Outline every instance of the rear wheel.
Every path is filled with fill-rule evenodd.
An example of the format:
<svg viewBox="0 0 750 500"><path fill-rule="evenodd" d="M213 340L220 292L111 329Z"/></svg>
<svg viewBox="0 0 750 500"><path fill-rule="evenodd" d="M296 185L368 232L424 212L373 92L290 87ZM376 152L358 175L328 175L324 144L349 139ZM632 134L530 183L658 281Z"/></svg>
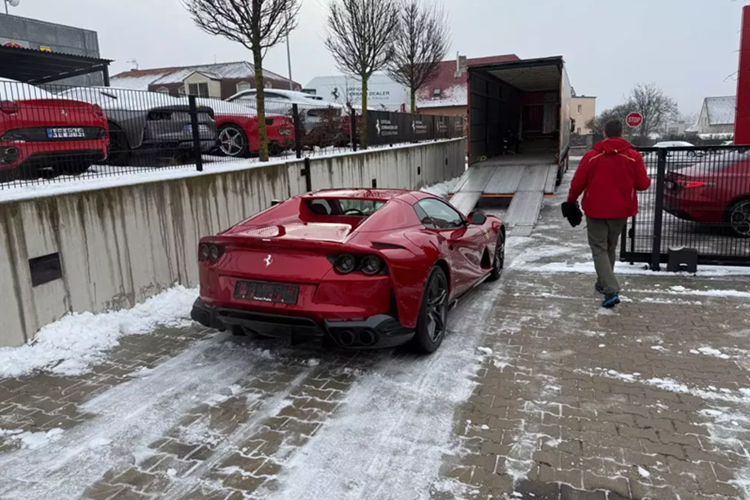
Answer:
<svg viewBox="0 0 750 500"><path fill-rule="evenodd" d="M237 125L230 124L221 127L218 134L219 142L219 148L222 154L229 157L244 157L248 156L249 146L247 138L243 130Z"/></svg>
<svg viewBox="0 0 750 500"><path fill-rule="evenodd" d="M732 232L739 237L750 237L750 198L746 198L735 203L728 208L727 216Z"/></svg>
<svg viewBox="0 0 750 500"><path fill-rule="evenodd" d="M415 336L411 344L418 353L429 354L435 352L439 347L444 339L446 331L448 310L448 296L449 290L447 278L443 270L436 266L431 271L424 291Z"/></svg>
<svg viewBox="0 0 750 500"><path fill-rule="evenodd" d="M127 165L130 159L130 150L127 138L123 130L119 126L112 122L109 122L109 135L110 143L108 149L108 163L119 166L123 166Z"/></svg>
<svg viewBox="0 0 750 500"><path fill-rule="evenodd" d="M498 235L495 254L493 262L493 267L489 279L491 281L496 281L500 279L504 267L505 253L505 236L501 231Z"/></svg>

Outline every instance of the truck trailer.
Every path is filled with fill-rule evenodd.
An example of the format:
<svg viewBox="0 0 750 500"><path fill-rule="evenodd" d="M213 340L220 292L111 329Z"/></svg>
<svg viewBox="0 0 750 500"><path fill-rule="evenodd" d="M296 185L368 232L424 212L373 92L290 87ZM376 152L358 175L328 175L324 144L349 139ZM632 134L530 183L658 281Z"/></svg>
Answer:
<svg viewBox="0 0 750 500"><path fill-rule="evenodd" d="M544 196L553 194L569 164L570 135L576 124L571 118L571 103L572 91L562 56L476 66L468 68L469 128L469 168L457 186L451 201L467 213L483 198L512 198L507 217L509 224L532 226L535 222Z"/></svg>

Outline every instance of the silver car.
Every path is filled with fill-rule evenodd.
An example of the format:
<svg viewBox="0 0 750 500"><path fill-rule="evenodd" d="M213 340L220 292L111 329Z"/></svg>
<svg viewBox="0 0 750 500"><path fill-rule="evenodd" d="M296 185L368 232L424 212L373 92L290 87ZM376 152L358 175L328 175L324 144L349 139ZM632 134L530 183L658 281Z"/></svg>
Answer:
<svg viewBox="0 0 750 500"><path fill-rule="evenodd" d="M84 87L65 90L59 95L99 105L103 109L109 123L110 143L109 162L116 165L128 165L134 160L134 156L147 157L149 161L154 158L183 161L189 161L193 147L193 137L189 107L183 100L164 94L106 87ZM202 152L207 153L216 146L218 139L213 109L199 105L199 132Z"/></svg>

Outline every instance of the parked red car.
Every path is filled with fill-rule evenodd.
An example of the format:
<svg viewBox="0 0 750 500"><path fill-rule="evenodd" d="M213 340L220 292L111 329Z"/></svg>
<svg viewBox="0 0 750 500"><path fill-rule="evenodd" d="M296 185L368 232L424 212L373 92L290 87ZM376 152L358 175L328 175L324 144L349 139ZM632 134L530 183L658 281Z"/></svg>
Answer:
<svg viewBox="0 0 750 500"><path fill-rule="evenodd" d="M260 149L258 118L255 111L241 105L214 99L198 98L198 103L202 106L210 107L214 112L214 118L218 131L218 150L222 155L232 157L246 157L252 154L257 154ZM266 116L266 128L268 136L269 152L272 156L278 155L294 147L294 128L292 120L285 116Z"/></svg>
<svg viewBox="0 0 750 500"><path fill-rule="evenodd" d="M292 340L309 339L327 340L343 348L373 349L411 343L418 351L429 353L437 349L445 336L448 310L454 302L486 279L499 279L505 256L505 227L499 219L476 212L466 217L445 201L426 193L399 190L353 189L349 190L326 190L294 197L240 223L214 237L202 238L199 245L200 297L193 306L191 318L207 327L273 337L291 335Z"/></svg>
<svg viewBox="0 0 750 500"><path fill-rule="evenodd" d="M12 179L25 175L35 175L45 168L59 174L79 174L87 170L90 165L106 158L109 141L107 121L101 108L84 102L60 98L34 86L0 78L0 178Z"/></svg>
<svg viewBox="0 0 750 500"><path fill-rule="evenodd" d="M750 237L750 155L744 152L729 151L722 154L706 157L699 163L687 168L667 173L665 189L665 210L680 218L706 224L723 224L730 228L736 236Z"/></svg>

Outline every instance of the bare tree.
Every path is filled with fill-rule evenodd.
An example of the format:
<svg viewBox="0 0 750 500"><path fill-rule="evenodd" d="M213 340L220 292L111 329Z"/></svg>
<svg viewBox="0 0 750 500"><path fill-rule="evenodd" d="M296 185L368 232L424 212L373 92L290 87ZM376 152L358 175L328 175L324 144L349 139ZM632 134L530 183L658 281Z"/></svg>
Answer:
<svg viewBox="0 0 750 500"><path fill-rule="evenodd" d="M642 145L648 143L651 134L655 133L664 129L668 122L676 117L678 113L678 107L676 102L665 94L655 83L637 85L631 92L628 101L632 107L631 111L636 111L642 115L643 121L639 128L639 141Z"/></svg>
<svg viewBox="0 0 750 500"><path fill-rule="evenodd" d="M336 59L338 67L342 72L358 77L362 85L362 124L361 143L363 148L367 148L367 122L368 82L373 73L384 68L392 55L392 43L393 35L398 25L398 9L394 0L331 0L327 25L327 36L325 43Z"/></svg>
<svg viewBox="0 0 750 500"><path fill-rule="evenodd" d="M252 52L255 74L256 98L260 145L260 161L268 161L268 139L265 116L265 106L263 68L263 61L266 51L280 42L296 27L296 17L300 7L299 0L183 0L185 6L191 15L196 25L209 34L222 36L228 39L241 44Z"/></svg>
<svg viewBox="0 0 750 500"><path fill-rule="evenodd" d="M394 37L393 52L388 68L389 75L395 81L410 89L411 112L416 112L416 92L437 76L440 62L447 56L452 40L447 17L439 2L428 0L428 4L421 0L405 0L401 6L398 18L399 25Z"/></svg>
<svg viewBox="0 0 750 500"><path fill-rule="evenodd" d="M629 139L631 134L632 129L626 125L626 119L628 114L633 111L634 107L631 103L625 103L602 112L596 117L590 120L585 124L588 129L590 129L595 137L603 137L606 123L612 120L618 120L624 125L624 134L626 139Z"/></svg>

